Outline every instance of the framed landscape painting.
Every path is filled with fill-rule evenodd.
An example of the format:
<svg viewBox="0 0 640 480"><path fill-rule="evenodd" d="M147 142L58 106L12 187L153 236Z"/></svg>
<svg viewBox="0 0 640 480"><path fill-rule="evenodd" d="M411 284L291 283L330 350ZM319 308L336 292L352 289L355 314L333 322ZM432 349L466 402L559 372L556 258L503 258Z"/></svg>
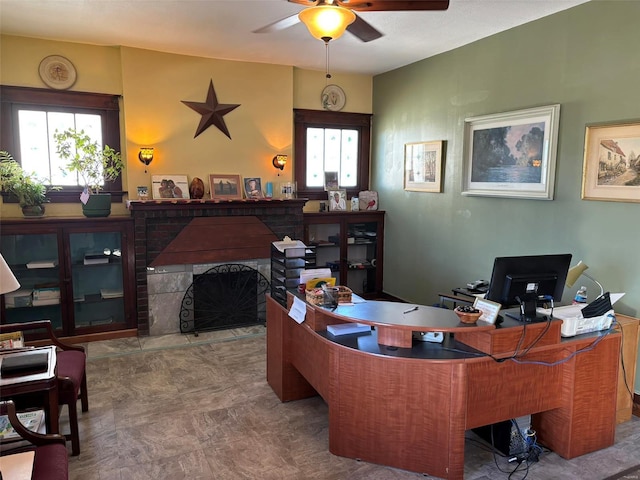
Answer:
<svg viewBox="0 0 640 480"><path fill-rule="evenodd" d="M242 199L242 185L240 179L240 175L234 174L210 174L209 178L210 194L212 199L225 199L227 200Z"/></svg>
<svg viewBox="0 0 640 480"><path fill-rule="evenodd" d="M582 199L595 200L629 202L640 202L640 120L614 124L590 125L586 127L585 140L585 153L583 170Z"/></svg>
<svg viewBox="0 0 640 480"><path fill-rule="evenodd" d="M438 193L442 192L442 163L443 141L434 141L430 142L425 142L409 143L405 144L404 171L404 190L410 191L434 192Z"/></svg>
<svg viewBox="0 0 640 480"><path fill-rule="evenodd" d="M560 104L496 114L474 117L465 119L462 195L470 195L548 200L553 200Z"/></svg>

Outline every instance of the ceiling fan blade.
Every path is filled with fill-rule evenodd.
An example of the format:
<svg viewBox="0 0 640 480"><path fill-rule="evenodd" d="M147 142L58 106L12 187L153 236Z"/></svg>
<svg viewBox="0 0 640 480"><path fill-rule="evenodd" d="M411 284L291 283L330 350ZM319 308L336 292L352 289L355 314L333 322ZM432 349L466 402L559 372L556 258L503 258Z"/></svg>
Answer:
<svg viewBox="0 0 640 480"><path fill-rule="evenodd" d="M283 30L292 26L296 24L300 21L297 13L292 15L284 18L265 26L253 31L252 33L269 33L278 31Z"/></svg>
<svg viewBox="0 0 640 480"><path fill-rule="evenodd" d="M363 19L357 15L355 21L347 27L348 31L364 42L368 42L379 38L384 35L376 29Z"/></svg>
<svg viewBox="0 0 640 480"><path fill-rule="evenodd" d="M410 11L433 10L447 10L449 5L449 0L368 0L337 0L338 5L357 11Z"/></svg>

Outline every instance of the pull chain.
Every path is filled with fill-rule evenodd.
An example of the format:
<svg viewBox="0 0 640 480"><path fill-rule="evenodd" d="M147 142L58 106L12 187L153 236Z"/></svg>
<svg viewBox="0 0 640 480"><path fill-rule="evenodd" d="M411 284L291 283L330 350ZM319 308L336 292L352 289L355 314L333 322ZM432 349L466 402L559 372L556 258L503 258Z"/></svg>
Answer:
<svg viewBox="0 0 640 480"><path fill-rule="evenodd" d="M326 75L325 75L327 80L326 82L328 85L328 79L330 79L331 75L329 71L329 41L332 39L329 37L323 37L324 43L325 41L326 59Z"/></svg>

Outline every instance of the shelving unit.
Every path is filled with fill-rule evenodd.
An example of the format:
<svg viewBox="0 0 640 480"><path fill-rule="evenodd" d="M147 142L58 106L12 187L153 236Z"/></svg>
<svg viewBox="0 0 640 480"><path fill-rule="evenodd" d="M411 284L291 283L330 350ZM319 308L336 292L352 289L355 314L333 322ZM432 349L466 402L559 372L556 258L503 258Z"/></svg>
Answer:
<svg viewBox="0 0 640 480"><path fill-rule="evenodd" d="M285 249L282 252L272 245L271 248L271 295L277 302L286 307L287 303L287 289L294 289L298 287L301 270L315 268L316 264L316 251L315 247L297 247Z"/></svg>
<svg viewBox="0 0 640 480"><path fill-rule="evenodd" d="M89 335L95 333L136 328L136 291L134 282L133 243L133 222L126 218L109 217L105 219L65 218L47 218L35 220L21 219L2 221L0 250L21 285L19 291L5 295L1 304L1 320L3 324L50 319L58 336ZM91 256L95 257L93 261L84 259Z"/></svg>
<svg viewBox="0 0 640 480"><path fill-rule="evenodd" d="M316 263L318 267L330 267L337 284L349 287L353 292L366 298L376 298L382 294L383 284L383 271L384 211L358 211L354 212L304 213L305 243L316 247Z"/></svg>

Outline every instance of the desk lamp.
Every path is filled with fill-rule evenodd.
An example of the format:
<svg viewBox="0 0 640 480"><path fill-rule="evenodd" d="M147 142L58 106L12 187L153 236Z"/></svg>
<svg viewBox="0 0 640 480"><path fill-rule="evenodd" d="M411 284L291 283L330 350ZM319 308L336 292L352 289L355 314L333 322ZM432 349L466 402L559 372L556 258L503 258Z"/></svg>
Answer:
<svg viewBox="0 0 640 480"><path fill-rule="evenodd" d="M8 265L0 253L0 295L14 291L18 289L20 285L16 278L13 274Z"/></svg>
<svg viewBox="0 0 640 480"><path fill-rule="evenodd" d="M572 287L580 276L583 275L592 281L597 284L600 289L600 293L598 298L604 294L604 290L602 285L599 282L589 275L585 273L585 270L589 268L588 266L581 261L573 267L570 268L567 275L565 285L570 288Z"/></svg>

